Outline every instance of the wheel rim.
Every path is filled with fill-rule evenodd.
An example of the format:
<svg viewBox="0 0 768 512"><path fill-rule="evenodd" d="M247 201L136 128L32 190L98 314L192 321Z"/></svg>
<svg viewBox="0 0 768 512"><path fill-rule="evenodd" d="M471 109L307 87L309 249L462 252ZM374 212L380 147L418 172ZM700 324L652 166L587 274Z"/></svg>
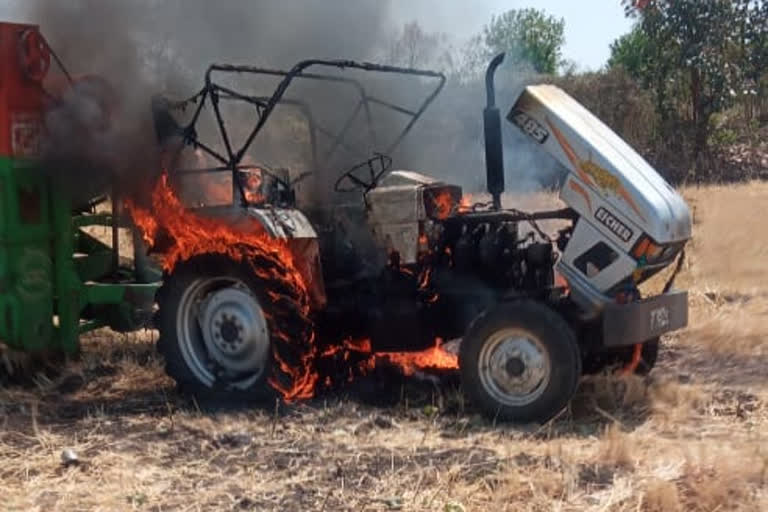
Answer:
<svg viewBox="0 0 768 512"><path fill-rule="evenodd" d="M549 383L551 374L551 364L548 352L541 341L529 332L518 329L504 329L492 334L483 345L478 360L480 380L486 392L500 404L519 407L530 404L541 396Z"/></svg>
<svg viewBox="0 0 768 512"><path fill-rule="evenodd" d="M264 313L258 301L242 281L231 278L208 278L195 280L183 293L177 313L177 334L182 355L190 370L199 381L208 387L213 387L215 383L224 383L234 389L245 389L253 385L265 373L269 352L269 333Z"/></svg>

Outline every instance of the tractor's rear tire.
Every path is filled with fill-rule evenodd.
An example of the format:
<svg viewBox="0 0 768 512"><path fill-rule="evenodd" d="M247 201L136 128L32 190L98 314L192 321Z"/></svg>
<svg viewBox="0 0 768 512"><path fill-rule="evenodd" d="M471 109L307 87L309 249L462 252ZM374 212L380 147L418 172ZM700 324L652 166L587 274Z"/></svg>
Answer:
<svg viewBox="0 0 768 512"><path fill-rule="evenodd" d="M487 417L504 421L526 422L543 422L552 418L566 406L577 389L581 373L581 359L576 336L564 318L543 303L527 300L497 306L475 319L461 343L459 361L463 389L470 400Z"/></svg>
<svg viewBox="0 0 768 512"><path fill-rule="evenodd" d="M276 364L277 356L295 371L301 367L301 357L312 349L312 324L300 308L300 298L278 279L259 278L247 262L237 262L218 254L206 254L178 264L170 275L166 275L157 296L158 308L156 320L160 335L156 347L165 360L166 373L176 381L180 391L204 398L224 398L242 401L275 399L279 395L269 381L275 380L283 389L292 389L295 377ZM278 275L286 272L286 268L271 268ZM273 267L276 262L264 262Z"/></svg>

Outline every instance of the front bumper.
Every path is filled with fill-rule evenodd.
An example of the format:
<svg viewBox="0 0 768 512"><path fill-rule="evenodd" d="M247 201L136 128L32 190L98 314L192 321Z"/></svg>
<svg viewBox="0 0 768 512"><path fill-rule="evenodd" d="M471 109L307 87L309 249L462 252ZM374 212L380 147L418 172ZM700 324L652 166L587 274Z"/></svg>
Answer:
<svg viewBox="0 0 768 512"><path fill-rule="evenodd" d="M688 323L688 296L686 291L674 291L628 304L607 304L603 311L603 342L605 347L617 347L633 345L644 342L670 332L686 327Z"/></svg>

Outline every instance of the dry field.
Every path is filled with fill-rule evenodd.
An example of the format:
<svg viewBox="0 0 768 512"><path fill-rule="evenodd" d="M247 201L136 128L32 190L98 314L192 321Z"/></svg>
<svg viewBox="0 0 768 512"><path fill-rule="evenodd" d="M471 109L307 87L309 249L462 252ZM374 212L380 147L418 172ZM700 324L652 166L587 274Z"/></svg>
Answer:
<svg viewBox="0 0 768 512"><path fill-rule="evenodd" d="M753 184L736 187L689 189L684 192L695 208L695 238L679 284L691 290L691 328L667 338L658 367L647 380L600 378L585 381L571 407L548 425L527 427L495 425L478 417L460 398L453 378L438 385L429 381L392 381L388 394L379 383L361 382L347 392L280 410L215 408L177 397L152 349L152 333L124 336L98 332L88 339L81 360L71 363L64 374L52 379L39 378L34 386L0 388L0 511L153 510L438 510L687 511L768 510L768 236L762 215L768 213L768 184ZM65 449L76 453L80 462L65 467L60 456Z"/></svg>

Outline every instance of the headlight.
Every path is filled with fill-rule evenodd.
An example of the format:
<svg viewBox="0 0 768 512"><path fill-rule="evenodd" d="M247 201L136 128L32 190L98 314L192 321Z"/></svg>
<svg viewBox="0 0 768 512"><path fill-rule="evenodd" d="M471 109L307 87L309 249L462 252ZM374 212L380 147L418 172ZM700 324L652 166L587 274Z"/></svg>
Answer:
<svg viewBox="0 0 768 512"><path fill-rule="evenodd" d="M679 244L661 245L652 240L649 236L643 235L635 245L631 252L632 255L638 262L646 264L654 264L669 259L673 258L679 249Z"/></svg>

